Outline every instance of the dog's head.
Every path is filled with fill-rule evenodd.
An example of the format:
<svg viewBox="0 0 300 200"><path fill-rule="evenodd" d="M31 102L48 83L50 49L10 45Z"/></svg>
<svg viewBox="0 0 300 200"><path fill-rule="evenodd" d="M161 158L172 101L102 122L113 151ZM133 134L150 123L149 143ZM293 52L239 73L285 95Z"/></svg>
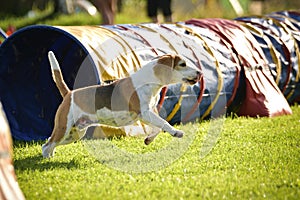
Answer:
<svg viewBox="0 0 300 200"><path fill-rule="evenodd" d="M158 58L157 63L154 67L154 71L155 75L161 82L161 83L166 85L169 84L179 83L182 82L187 83L191 85L194 84L200 79L201 73L198 69L187 65L186 61L179 56L177 55L170 54L166 54Z"/></svg>

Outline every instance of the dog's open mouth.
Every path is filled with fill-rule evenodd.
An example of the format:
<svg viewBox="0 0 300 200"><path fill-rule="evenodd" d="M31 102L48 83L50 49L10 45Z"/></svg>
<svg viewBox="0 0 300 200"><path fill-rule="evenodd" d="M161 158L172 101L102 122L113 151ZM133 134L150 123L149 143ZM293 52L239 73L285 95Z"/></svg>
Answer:
<svg viewBox="0 0 300 200"><path fill-rule="evenodd" d="M189 84L192 85L198 82L199 81L201 76L200 74L201 73L197 74L197 76L193 78L184 78L182 79L184 82Z"/></svg>
<svg viewBox="0 0 300 200"><path fill-rule="evenodd" d="M183 80L184 82L189 84L192 85L196 83L197 83L198 79L198 78L191 79L183 78Z"/></svg>

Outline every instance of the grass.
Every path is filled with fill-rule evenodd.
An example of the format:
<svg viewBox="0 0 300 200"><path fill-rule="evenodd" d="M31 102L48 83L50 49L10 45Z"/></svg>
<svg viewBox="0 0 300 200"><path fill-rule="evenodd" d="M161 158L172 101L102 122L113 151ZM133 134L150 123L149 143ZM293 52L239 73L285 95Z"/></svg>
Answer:
<svg viewBox="0 0 300 200"><path fill-rule="evenodd" d="M206 156L200 157L203 152L204 142L212 125L210 121L178 126L187 132L183 139L175 139L166 134L162 134L149 146L143 145L143 138L136 137L128 138L116 138L104 141L82 141L69 145L58 147L55 157L50 159L43 159L41 155L41 142L34 142L30 143L18 142L14 143L14 158L15 168L19 184L27 199L300 199L300 106L292 106L294 115L271 118L260 118L256 119L243 117L233 118L226 118L212 150ZM123 153L116 154L109 152L109 148L112 150L121 149ZM167 159L173 156L172 162ZM158 155L156 158L148 155ZM146 169L143 174L141 169Z"/></svg>

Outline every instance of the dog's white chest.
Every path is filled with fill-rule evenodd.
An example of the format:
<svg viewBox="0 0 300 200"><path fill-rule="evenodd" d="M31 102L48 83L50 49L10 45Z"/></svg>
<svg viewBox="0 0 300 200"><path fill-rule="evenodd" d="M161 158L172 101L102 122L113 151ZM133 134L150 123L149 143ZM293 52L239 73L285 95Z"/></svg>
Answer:
<svg viewBox="0 0 300 200"><path fill-rule="evenodd" d="M97 110L96 115L99 123L102 124L113 126L117 126L117 127L121 126L125 126L134 123L137 119L138 115L136 113L124 110L125 111L112 111L109 109L105 107L104 108Z"/></svg>

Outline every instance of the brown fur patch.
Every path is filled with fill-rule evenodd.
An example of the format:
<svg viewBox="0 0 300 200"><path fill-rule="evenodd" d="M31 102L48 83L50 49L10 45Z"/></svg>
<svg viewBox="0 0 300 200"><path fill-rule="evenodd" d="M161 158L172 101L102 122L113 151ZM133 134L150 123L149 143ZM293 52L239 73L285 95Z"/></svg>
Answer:
<svg viewBox="0 0 300 200"><path fill-rule="evenodd" d="M159 58L157 62L159 64L171 67L172 68L173 68L178 65L178 62L182 59L178 56L176 55L166 54L168 55L164 55Z"/></svg>
<svg viewBox="0 0 300 200"><path fill-rule="evenodd" d="M136 113L140 113L140 103L139 99L132 82L130 78L126 78L117 81L109 85L101 86L92 86L76 90L73 91L74 95L73 96L73 102L77 105L85 112L93 114L98 110L105 107L113 111L122 111L127 109Z"/></svg>
<svg viewBox="0 0 300 200"><path fill-rule="evenodd" d="M96 92L98 87L102 87L100 86L91 86L83 88L82 88L75 90L72 91L73 95L73 102L83 110L84 112L92 114L95 113L96 109L95 111Z"/></svg>
<svg viewBox="0 0 300 200"><path fill-rule="evenodd" d="M50 138L49 142L60 142L60 141L64 136L66 131L67 125L67 117L70 110L71 100L71 93L68 93L64 98L62 102L58 108L57 112L56 112L54 124L54 128L52 132L51 138Z"/></svg>
<svg viewBox="0 0 300 200"><path fill-rule="evenodd" d="M124 101L120 100L120 107L118 107L119 110L123 110L125 108L123 107L130 109L128 110L136 113L139 114L141 106L140 105L140 101L138 95L131 79L132 78L126 78L121 80L120 80L116 87L118 92L117 91L117 96L114 93L114 97L117 97L119 95L124 98ZM122 104L123 102L123 106Z"/></svg>
<svg viewBox="0 0 300 200"><path fill-rule="evenodd" d="M53 78L59 91L63 98L64 97L65 97L67 93L71 92L70 91L66 84L65 83L63 79L62 74L60 70L53 70Z"/></svg>

